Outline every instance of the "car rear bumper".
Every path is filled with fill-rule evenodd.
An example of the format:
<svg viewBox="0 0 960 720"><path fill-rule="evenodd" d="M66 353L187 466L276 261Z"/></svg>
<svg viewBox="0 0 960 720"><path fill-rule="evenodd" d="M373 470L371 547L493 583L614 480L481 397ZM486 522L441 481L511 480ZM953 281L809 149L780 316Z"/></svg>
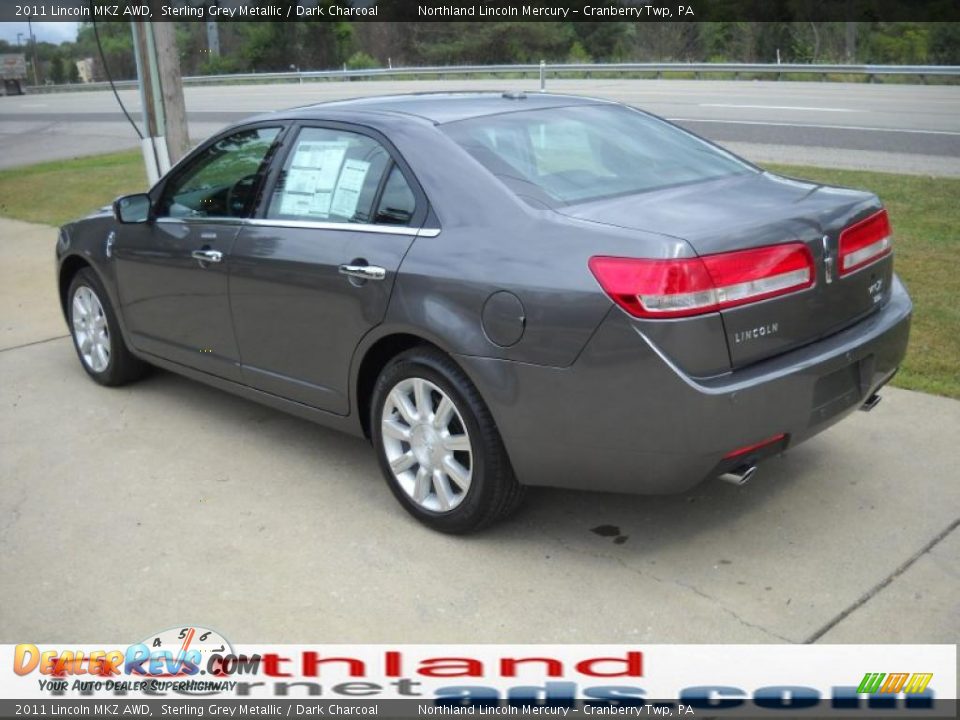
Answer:
<svg viewBox="0 0 960 720"><path fill-rule="evenodd" d="M882 309L853 326L810 345L706 381L686 375L617 308L610 312L576 361L568 368L554 368L494 359L463 356L459 359L491 407L520 483L617 492L666 493L682 491L732 466L725 454L785 432L786 438L763 451L740 456L734 466L795 445L830 426L856 409L893 376L906 354L912 306L904 286L895 278L889 299Z"/></svg>

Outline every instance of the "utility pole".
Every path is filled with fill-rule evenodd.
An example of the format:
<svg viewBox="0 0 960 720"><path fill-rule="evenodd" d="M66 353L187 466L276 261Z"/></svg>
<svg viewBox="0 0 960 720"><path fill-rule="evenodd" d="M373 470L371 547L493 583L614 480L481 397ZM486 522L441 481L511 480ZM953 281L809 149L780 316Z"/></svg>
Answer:
<svg viewBox="0 0 960 720"><path fill-rule="evenodd" d="M208 20L206 23L206 28L208 51L210 57L219 57L220 53L219 31L217 21L213 20Z"/></svg>
<svg viewBox="0 0 960 720"><path fill-rule="evenodd" d="M845 23L845 50L846 58L848 63L854 63L856 58L857 34L857 23L849 21Z"/></svg>
<svg viewBox="0 0 960 720"><path fill-rule="evenodd" d="M190 147L178 49L176 43L174 23L166 22L151 23L154 33L157 65L159 73L163 105L165 113L165 133L171 164L180 160L188 151ZM162 0L152 0L154 12L159 16Z"/></svg>
<svg viewBox="0 0 960 720"><path fill-rule="evenodd" d="M34 82L34 86L39 86L37 63L37 54L36 41L32 31L32 23L28 18L28 46L32 46L32 63Z"/></svg>
<svg viewBox="0 0 960 720"><path fill-rule="evenodd" d="M181 76L173 23L132 21L132 28L143 118L143 131L142 150L149 180L153 184L190 149ZM159 8L154 8L155 12L159 13ZM151 0L156 3L161 0Z"/></svg>
<svg viewBox="0 0 960 720"><path fill-rule="evenodd" d="M153 43L152 30L149 23L142 21L131 21L143 122L141 147L149 183L153 185L170 167L169 154L163 132L163 110L160 98Z"/></svg>

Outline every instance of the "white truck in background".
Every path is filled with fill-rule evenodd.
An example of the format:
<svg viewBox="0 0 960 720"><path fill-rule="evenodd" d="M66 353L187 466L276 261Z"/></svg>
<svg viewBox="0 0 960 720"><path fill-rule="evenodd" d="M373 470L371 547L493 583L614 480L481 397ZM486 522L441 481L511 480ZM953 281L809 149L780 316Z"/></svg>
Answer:
<svg viewBox="0 0 960 720"><path fill-rule="evenodd" d="M26 59L24 54L0 54L0 81L2 81L2 85L0 85L0 95L20 95L24 94L24 82L26 78Z"/></svg>

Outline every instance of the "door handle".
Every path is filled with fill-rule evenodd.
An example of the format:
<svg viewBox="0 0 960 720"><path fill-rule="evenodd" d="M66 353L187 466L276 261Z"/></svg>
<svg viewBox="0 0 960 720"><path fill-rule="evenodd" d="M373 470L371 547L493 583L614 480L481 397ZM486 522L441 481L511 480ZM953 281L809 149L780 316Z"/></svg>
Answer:
<svg viewBox="0 0 960 720"><path fill-rule="evenodd" d="M213 263L218 263L222 261L223 257L223 253L220 251L208 249L200 249L192 251L191 256L194 259L204 263L210 262Z"/></svg>
<svg viewBox="0 0 960 720"><path fill-rule="evenodd" d="M344 264L339 266L339 273L347 276L364 280L384 280L386 276L386 270L382 267L367 265Z"/></svg>

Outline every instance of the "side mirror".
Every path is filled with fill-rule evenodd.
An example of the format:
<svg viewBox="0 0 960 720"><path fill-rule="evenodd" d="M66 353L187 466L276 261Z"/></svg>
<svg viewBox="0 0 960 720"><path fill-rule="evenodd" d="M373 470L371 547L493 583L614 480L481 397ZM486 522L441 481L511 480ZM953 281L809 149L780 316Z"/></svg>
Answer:
<svg viewBox="0 0 960 720"><path fill-rule="evenodd" d="M149 195L144 193L124 196L119 198L114 202L113 206L115 218L121 223L127 224L138 223L145 223L149 221L151 217L151 201Z"/></svg>

